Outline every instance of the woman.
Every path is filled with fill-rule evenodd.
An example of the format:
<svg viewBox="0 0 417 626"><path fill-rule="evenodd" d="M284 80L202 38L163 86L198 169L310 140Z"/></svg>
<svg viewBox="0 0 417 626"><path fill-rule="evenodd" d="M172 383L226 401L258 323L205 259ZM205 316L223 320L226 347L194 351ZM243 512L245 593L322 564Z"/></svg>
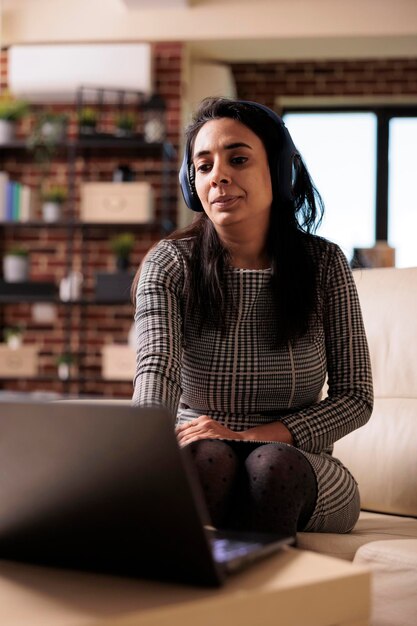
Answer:
<svg viewBox="0 0 417 626"><path fill-rule="evenodd" d="M144 261L136 285L137 366L133 402L140 405L164 405L176 416L179 445L189 446L214 525L293 534L297 531L349 532L360 514L357 484L347 469L331 455L333 442L365 423L372 412L372 383L368 350L354 281L344 255L336 245L312 234L320 220L322 205L306 169L281 119L274 112L256 103L213 98L204 100L187 132L187 142L180 180L185 200L198 215L191 226L168 237L151 250ZM320 396L327 375L328 397Z"/></svg>

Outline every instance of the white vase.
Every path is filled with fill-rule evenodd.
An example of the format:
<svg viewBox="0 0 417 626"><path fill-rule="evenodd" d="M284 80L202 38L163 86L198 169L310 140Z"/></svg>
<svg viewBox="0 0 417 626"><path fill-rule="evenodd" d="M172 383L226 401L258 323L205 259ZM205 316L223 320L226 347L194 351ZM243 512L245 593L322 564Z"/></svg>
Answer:
<svg viewBox="0 0 417 626"><path fill-rule="evenodd" d="M6 282L10 282L14 283L19 282L23 282L27 280L29 272L29 263L27 257L9 254L6 254L3 259L3 277Z"/></svg>
<svg viewBox="0 0 417 626"><path fill-rule="evenodd" d="M6 120L0 119L0 145L8 144L13 141L14 137L14 132L15 126L13 122Z"/></svg>
<svg viewBox="0 0 417 626"><path fill-rule="evenodd" d="M42 125L40 130L42 137L43 137L51 142L56 143L64 142L66 134L66 129L65 124L60 122L50 121L45 121Z"/></svg>
<svg viewBox="0 0 417 626"><path fill-rule="evenodd" d="M11 349L16 350L20 348L22 344L22 336L20 335L10 335L12 336L8 337L6 342L8 347Z"/></svg>
<svg viewBox="0 0 417 626"><path fill-rule="evenodd" d="M150 143L163 141L165 130L164 124L162 120L156 119L151 119L145 122L144 131L144 138L146 142Z"/></svg>
<svg viewBox="0 0 417 626"><path fill-rule="evenodd" d="M50 223L59 221L61 218L61 204L56 202L51 202L49 201L42 204L42 215L44 221Z"/></svg>
<svg viewBox="0 0 417 626"><path fill-rule="evenodd" d="M58 366L58 377L62 380L68 380L70 377L70 364L66 363L59 363Z"/></svg>
<svg viewBox="0 0 417 626"><path fill-rule="evenodd" d="M59 293L61 301L76 301L80 299L82 291L83 275L79 272L75 271L71 271L69 274L61 279L59 287Z"/></svg>

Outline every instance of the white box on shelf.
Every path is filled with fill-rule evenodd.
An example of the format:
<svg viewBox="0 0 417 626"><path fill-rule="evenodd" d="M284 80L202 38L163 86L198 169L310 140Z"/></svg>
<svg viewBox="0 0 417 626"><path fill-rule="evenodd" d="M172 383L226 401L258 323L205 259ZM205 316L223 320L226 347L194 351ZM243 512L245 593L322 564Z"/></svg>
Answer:
<svg viewBox="0 0 417 626"><path fill-rule="evenodd" d="M153 188L148 182L86 182L81 184L81 220L86 222L125 223L147 223L153 220L154 216L153 205Z"/></svg>
<svg viewBox="0 0 417 626"><path fill-rule="evenodd" d="M37 375L38 361L38 349L34 346L22 346L16 349L11 348L5 344L0 344L0 376L8 378L20 378L33 377Z"/></svg>
<svg viewBox="0 0 417 626"><path fill-rule="evenodd" d="M132 381L135 373L136 365L136 355L135 350L128 345L109 344L102 347L102 373L103 379L112 380L125 380Z"/></svg>

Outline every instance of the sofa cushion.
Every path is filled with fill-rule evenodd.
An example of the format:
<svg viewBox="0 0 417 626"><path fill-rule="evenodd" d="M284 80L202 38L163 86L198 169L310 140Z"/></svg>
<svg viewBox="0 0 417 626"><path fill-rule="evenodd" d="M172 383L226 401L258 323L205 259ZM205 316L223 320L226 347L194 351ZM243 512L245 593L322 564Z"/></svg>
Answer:
<svg viewBox="0 0 417 626"><path fill-rule="evenodd" d="M355 270L354 274L370 349L375 398L417 398L417 369L415 365L415 347L417 340L417 268L384 268L380 269Z"/></svg>
<svg viewBox="0 0 417 626"><path fill-rule="evenodd" d="M354 562L365 566L372 571L372 611L371 622L372 626L414 626L417 622L417 539L402 540L378 541L362 546L355 555Z"/></svg>
<svg viewBox="0 0 417 626"><path fill-rule="evenodd" d="M380 269L358 270L354 273L370 350L374 383L375 403L373 414L365 426L351 433L335 444L334 454L349 468L359 483L362 508L378 512L412 516L417 516L417 491L415 479L417 475L417 374L415 351L417 339L417 268L384 268Z"/></svg>
<svg viewBox="0 0 417 626"><path fill-rule="evenodd" d="M357 550L363 545L371 542L392 539L412 539L417 540L417 519L413 518L373 513L362 511L359 519L353 531L348 534L316 533L297 533L297 548L310 550L347 560L353 560Z"/></svg>
<svg viewBox="0 0 417 626"><path fill-rule="evenodd" d="M417 399L409 398L376 398L372 417L366 425L335 443L334 455L346 465L358 481L361 498L361 508L379 512L412 516L417 516Z"/></svg>

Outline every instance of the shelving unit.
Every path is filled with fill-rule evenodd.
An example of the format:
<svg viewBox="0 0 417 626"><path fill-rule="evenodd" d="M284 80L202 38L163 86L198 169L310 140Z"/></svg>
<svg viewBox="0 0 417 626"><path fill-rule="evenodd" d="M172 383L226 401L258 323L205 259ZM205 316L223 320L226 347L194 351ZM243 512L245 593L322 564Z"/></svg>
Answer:
<svg viewBox="0 0 417 626"><path fill-rule="evenodd" d="M63 340L59 351L76 352L78 360L77 372L71 379L60 381L51 370L51 365L40 368L38 376L25 382L54 383L55 389L57 380L63 393L82 394L87 387L96 384L98 389L103 386L103 381L97 373L97 364L89 365L86 359L91 356L98 360L99 346L89 351L81 348L89 343L85 337L93 311L115 311L126 317L133 318L133 308L129 301L95 300L92 290L93 277L88 264L88 244L94 241L92 234L106 241L114 232L132 231L138 236L155 241L175 228L169 190L172 182L173 170L171 163L176 155L171 143L146 143L142 137L123 138L108 136L69 138L57 146L57 158L66 162L68 197L66 217L63 221L48 223L37 218L27 222L0 222L0 247L4 250L6 242L31 232L42 234L52 232L60 235L60 229L66 233L65 249L65 276L73 267L75 258L85 280L80 300L62 301L59 296L19 295L0 295L0 333L5 324L8 308L14 306L27 308L36 303L44 303L56 306L62 329ZM159 184L162 191L158 205L157 219L149 223L94 223L80 221L77 206L78 191L77 186L76 160L80 157L84 160L84 179L91 179L89 164L96 158L134 160L154 159L160 161ZM8 157L13 156L23 162L30 163L32 156L25 140L16 140L1 146L0 171ZM45 362L55 354L56 345L44 351ZM0 388L9 388L10 378L1 378ZM48 328L35 331L47 333Z"/></svg>

